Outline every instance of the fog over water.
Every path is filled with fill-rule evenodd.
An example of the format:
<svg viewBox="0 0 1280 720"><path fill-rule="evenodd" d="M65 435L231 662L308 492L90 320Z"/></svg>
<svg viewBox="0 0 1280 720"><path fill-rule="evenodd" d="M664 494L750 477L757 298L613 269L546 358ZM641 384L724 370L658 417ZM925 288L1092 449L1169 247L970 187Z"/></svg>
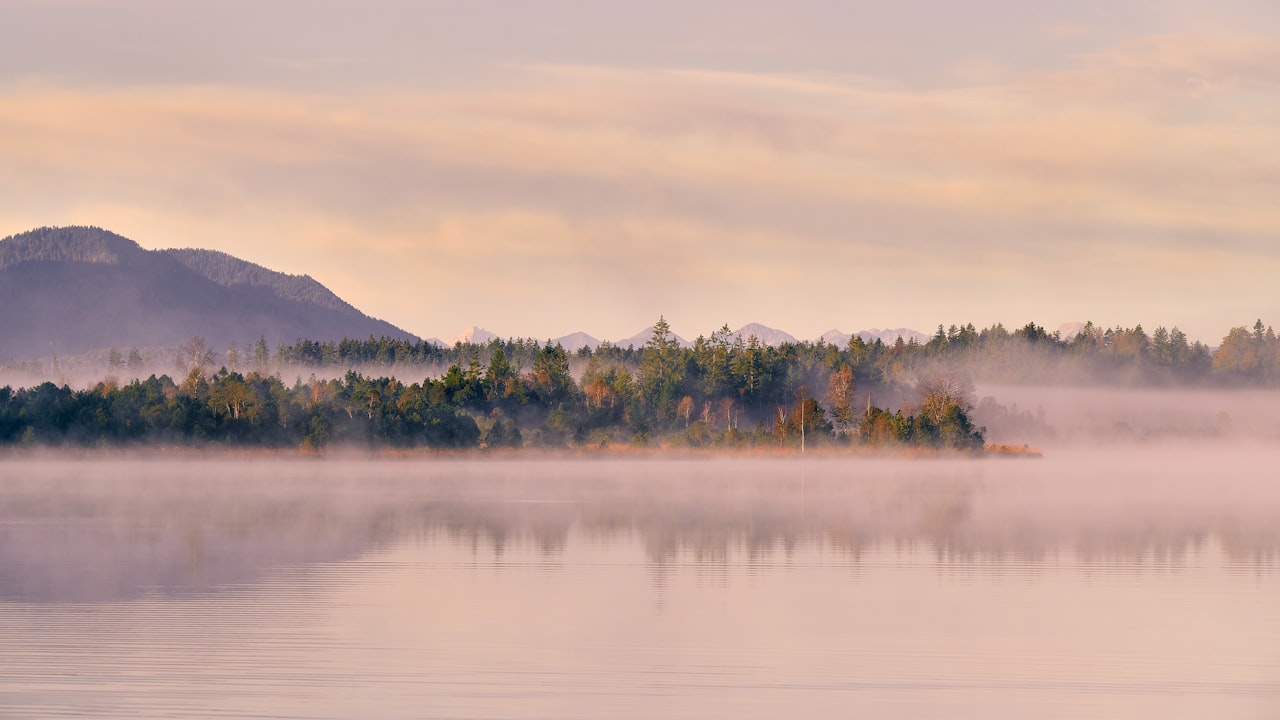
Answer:
<svg viewBox="0 0 1280 720"><path fill-rule="evenodd" d="M1217 546L1228 562L1270 569L1280 549L1280 488L1270 472L1280 460L1280 447L1251 444L1185 446L1168 444L1064 448L1044 460L908 460L858 458L586 459L267 460L205 459L8 460L0 487L0 597L27 601L80 602L130 598L153 592L200 592L255 579L275 567L351 559L408 536L463 538L500 556L510 546L529 546L553 556L576 534L604 544L639 540L655 565L687 556L698 562L784 555L797 546L818 547L856 560L869 550L896 548L927 549L941 563L1035 562L1063 554L1085 563L1176 564L1207 545Z"/></svg>
<svg viewBox="0 0 1280 720"><path fill-rule="evenodd" d="M1273 718L1280 703L1280 496L1276 476L1280 447L1266 442L1064 444L1041 460L767 456L617 458L537 456L249 458L216 455L13 454L0 458L0 683L0 717L594 718L691 717L826 717Z"/></svg>
<svg viewBox="0 0 1280 720"><path fill-rule="evenodd" d="M977 423L986 427L988 442L1034 443L1048 446L1095 447L1100 444L1130 447L1140 455L1159 451L1146 443L1280 443L1280 391L1247 389L1090 386L978 385L974 394L978 401ZM989 398L996 403L995 412L984 412L981 398Z"/></svg>

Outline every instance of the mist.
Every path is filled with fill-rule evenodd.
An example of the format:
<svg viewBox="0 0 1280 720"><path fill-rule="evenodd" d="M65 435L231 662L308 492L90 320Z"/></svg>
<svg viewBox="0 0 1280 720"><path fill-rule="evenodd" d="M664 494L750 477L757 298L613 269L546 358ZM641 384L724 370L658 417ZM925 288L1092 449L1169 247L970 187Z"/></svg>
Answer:
<svg viewBox="0 0 1280 720"><path fill-rule="evenodd" d="M1049 448L1083 446L1186 442L1203 443L1280 442L1280 391L1255 389L1187 388L1156 388L1097 386L978 385L975 389L975 423L986 427L988 443L1032 443Z"/></svg>
<svg viewBox="0 0 1280 720"><path fill-rule="evenodd" d="M506 550L529 547L552 558L573 542L607 546L639 539L650 565L721 563L734 557L785 562L795 547L818 548L855 563L881 552L926 552L943 565L1037 563L1067 552L1082 563L1118 563L1124 567L1170 568L1214 547L1233 565L1273 571L1280 556L1280 489L1269 469L1280 463L1280 448L1243 442L1234 446L1159 444L1062 449L1043 460L929 460L774 458L603 460L535 458L396 460L235 459L194 455L141 458L122 454L71 459L37 454L4 459L0 495L0 598L39 602L120 600L157 592L205 593L256 581L280 569L346 561L404 541L470 545L478 555L500 565Z"/></svg>

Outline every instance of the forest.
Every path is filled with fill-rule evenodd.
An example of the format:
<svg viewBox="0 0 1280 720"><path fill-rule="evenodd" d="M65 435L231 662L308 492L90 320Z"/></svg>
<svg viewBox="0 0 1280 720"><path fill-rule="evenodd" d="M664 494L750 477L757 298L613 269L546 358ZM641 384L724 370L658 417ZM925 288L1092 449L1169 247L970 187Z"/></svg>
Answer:
<svg viewBox="0 0 1280 720"><path fill-rule="evenodd" d="M855 336L844 346L806 342L769 346L733 335L726 326L683 348L660 317L643 347L602 346L571 353L556 344L514 339L448 347L387 338L333 342L300 341L271 351L261 339L242 352L233 344L221 359L201 338L193 338L176 353L175 372L120 382L117 374L142 363L138 350L109 352L105 380L83 390L48 382L20 389L0 388L0 444L102 446L159 444L318 449L337 446L404 448L545 448L631 446L694 447L915 447L970 451L983 448L983 429L975 424L974 382L1110 383L1120 385L1265 387L1280 384L1280 340L1263 323L1231 329L1214 351L1176 329L1100 328L1090 325L1066 341L1032 322L1011 332L999 324L979 331L971 325L940 327L928 342L868 343ZM286 382L284 373L311 369L310 378ZM421 370L422 381L405 383L414 369Z"/></svg>
<svg viewBox="0 0 1280 720"><path fill-rule="evenodd" d="M769 346L733 335L727 326L695 340L692 347L680 348L680 363L691 377L714 373L719 358L728 358L730 376L736 367L757 364L766 368L765 385L794 376L790 363L831 371L840 365L851 367L860 380L896 386L934 370L957 374L973 380L1047 384L1107 384L1131 386L1280 386L1280 342L1272 328L1257 320L1252 327L1232 327L1216 349L1190 339L1178 328L1157 327L1149 335L1142 326L1105 328L1087 322L1077 334L1065 339L1032 322L1011 331L999 323L978 331L972 324L940 326L928 341L868 342L855 335L845 346L806 341ZM487 362L499 348L510 362L527 367L545 345L530 339L493 340L479 345L460 343L450 347L387 338L330 342L303 340L277 347L273 355L262 340L253 352L256 368L291 366L318 368L348 368L402 366L438 367L464 366L473 361ZM647 347L620 347L605 342L595 349L585 348L571 355L575 364L617 365L636 372ZM744 378L743 385L753 385L758 378Z"/></svg>

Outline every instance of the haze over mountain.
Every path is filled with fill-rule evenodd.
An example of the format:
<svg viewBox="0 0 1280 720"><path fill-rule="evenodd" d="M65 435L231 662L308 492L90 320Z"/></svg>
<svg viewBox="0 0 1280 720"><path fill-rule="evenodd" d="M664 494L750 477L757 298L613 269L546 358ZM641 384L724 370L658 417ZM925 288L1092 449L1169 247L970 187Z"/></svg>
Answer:
<svg viewBox="0 0 1280 720"><path fill-rule="evenodd" d="M654 336L653 327L647 327L634 335L628 338L621 339L613 344L620 348L634 347L638 349L644 346ZM693 344L686 340L677 334L672 332L670 337L674 338L681 347L691 347Z"/></svg>
<svg viewBox="0 0 1280 720"><path fill-rule="evenodd" d="M574 333L556 338L552 342L560 345L569 352L576 352L584 348L589 348L594 350L600 345L600 341L593 336L584 332L574 332Z"/></svg>
<svg viewBox="0 0 1280 720"><path fill-rule="evenodd" d="M768 346L776 346L786 343L794 343L798 340L789 333L766 326L762 324L753 322L745 325L732 333L733 338L740 338L744 341L748 341L753 336L762 344Z"/></svg>
<svg viewBox="0 0 1280 720"><path fill-rule="evenodd" d="M452 346L458 343L483 344L495 339L500 339L498 335L484 328L474 325L457 334L450 339L447 345Z"/></svg>
<svg viewBox="0 0 1280 720"><path fill-rule="evenodd" d="M1062 340L1070 340L1083 331L1087 323L1078 321L1066 322L1059 326L1057 333Z"/></svg>
<svg viewBox="0 0 1280 720"><path fill-rule="evenodd" d="M877 339L888 345L895 344L900 336L904 342L909 342L913 339L919 342L927 342L930 336L922 332L906 328L881 329L872 328L854 333L846 333L836 329L829 330L821 335L819 339L823 340L828 344L840 346L845 346L854 335L861 337L864 342L870 343Z"/></svg>
<svg viewBox="0 0 1280 720"><path fill-rule="evenodd" d="M751 322L730 333L732 338L740 338L745 342L754 336L762 345L777 346L787 343L795 343L799 340L790 333L758 323ZM906 343L914 339L918 342L925 342L930 338L927 334L907 328L883 329L873 329L856 332L868 343L878 339L891 346L900 336ZM632 337L620 340L613 344L624 348L632 344L638 348L644 345L652 335L652 328L647 328ZM822 335L820 339L825 340L828 344L845 345L854 335L833 329ZM672 333L682 347L691 347L692 343ZM710 336L711 330L699 334Z"/></svg>
<svg viewBox="0 0 1280 720"><path fill-rule="evenodd" d="M274 271L219 251L187 248L149 251L127 238L96 227L40 228L0 240L0 301L7 310L0 319L0 362L57 354L75 354L112 347L176 347L194 335L201 335L216 349L237 341L244 349L261 335L273 346L302 339L331 340L388 336L416 341L417 337L386 322L368 317L311 277ZM731 334L744 340L754 336L765 346L797 341L792 334L757 323L748 323ZM928 340L924 333L902 328L858 332L866 340L880 339L891 344L898 338ZM601 343L589 333L577 332L552 339L572 352ZM448 341L483 343L500 336L474 325ZM651 326L613 344L641 348L653 334ZM833 330L822 336L829 343L844 345L852 335ZM681 346L690 347L690 341L672 333Z"/></svg>
<svg viewBox="0 0 1280 720"><path fill-rule="evenodd" d="M927 342L931 336L922 332L906 328L882 329L873 328L852 334L833 329L814 339L843 347L856 334L869 343L878 339L891 346L900 337L906 342L915 341L921 343ZM795 336L788 332L758 323L751 322L730 333L731 340L740 338L745 342L754 337L761 345L772 346L800 342ZM552 345L558 344L570 352L576 352L585 347L596 349L603 343L592 335L581 331L549 339ZM498 334L478 326L473 326L451 338L448 344L465 343L483 344L495 339L503 339ZM642 348L654 334L651 326L630 337L621 339L610 344L622 348L631 347ZM681 347L692 347L693 343L677 334L671 333ZM547 339L524 337L545 344ZM711 332L699 333L709 337Z"/></svg>
<svg viewBox="0 0 1280 720"><path fill-rule="evenodd" d="M109 347L169 347L179 345L197 334L218 349L234 341L244 346L262 336L272 345L299 339L330 340L387 336L415 341L417 337L381 320L365 315L308 276L285 275L217 251L192 249L148 251L131 240L97 227L39 228L0 240L0 361L60 353L73 354Z"/></svg>

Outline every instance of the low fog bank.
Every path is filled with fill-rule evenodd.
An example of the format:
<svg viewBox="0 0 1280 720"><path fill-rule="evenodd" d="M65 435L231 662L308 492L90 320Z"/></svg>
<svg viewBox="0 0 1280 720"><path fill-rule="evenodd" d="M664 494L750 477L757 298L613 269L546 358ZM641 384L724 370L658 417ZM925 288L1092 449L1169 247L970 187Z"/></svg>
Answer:
<svg viewBox="0 0 1280 720"><path fill-rule="evenodd" d="M789 561L797 548L819 548L855 563L878 551L926 552L945 565L1035 563L1069 552L1081 563L1108 565L1124 571L1174 567L1218 550L1229 565L1272 572L1280 565L1280 485L1275 477L1280 448L1242 444L1236 447L1070 448L1041 460L724 459L680 460L233 460L7 460L0 467L0 600L39 602L104 602L160 593L210 592L232 585L258 582L278 569L353 559L391 542L455 543L471 549L472 562L501 564L509 548L528 548L553 557L575 541L604 545L639 543L648 562L658 565Z"/></svg>
<svg viewBox="0 0 1280 720"><path fill-rule="evenodd" d="M987 442L1034 445L1049 448L1089 445L1207 442L1280 443L1280 391L1253 389L1079 387L1057 386L986 385L974 388L973 422L986 428Z"/></svg>
<svg viewBox="0 0 1280 720"><path fill-rule="evenodd" d="M0 598L66 602L97 602L134 598L151 592L204 591L258 580L266 569L354 558L387 535L378 523L392 497L332 480L319 480L307 464L200 459L192 453L177 461L155 453L84 454L79 460L50 459L51 453L33 453L0 462ZM318 479L324 489L311 492Z"/></svg>

